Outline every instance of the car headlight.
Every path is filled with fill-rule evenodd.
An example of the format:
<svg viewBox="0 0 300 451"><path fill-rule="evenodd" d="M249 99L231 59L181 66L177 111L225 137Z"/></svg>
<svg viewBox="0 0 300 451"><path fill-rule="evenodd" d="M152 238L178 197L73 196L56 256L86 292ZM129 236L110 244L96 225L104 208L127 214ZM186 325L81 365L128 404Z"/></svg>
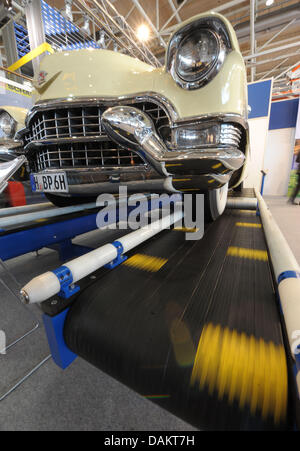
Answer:
<svg viewBox="0 0 300 451"><path fill-rule="evenodd" d="M232 45L228 31L223 21L219 18L213 16L201 18L187 24L178 30L171 38L167 53L166 68L171 74L173 78L180 87L188 90L197 89L201 87L210 81L217 75L221 68L226 56L232 49Z"/></svg>
<svg viewBox="0 0 300 451"><path fill-rule="evenodd" d="M6 138L7 139L11 139L14 137L16 129L16 122L9 113L5 112L1 113L0 114L0 137Z"/></svg>
<svg viewBox="0 0 300 451"><path fill-rule="evenodd" d="M176 55L175 64L175 69L179 77L186 82L193 82L205 78L217 63L220 50L220 43L217 35L213 31L207 30L199 30L193 32L184 38L179 45Z"/></svg>

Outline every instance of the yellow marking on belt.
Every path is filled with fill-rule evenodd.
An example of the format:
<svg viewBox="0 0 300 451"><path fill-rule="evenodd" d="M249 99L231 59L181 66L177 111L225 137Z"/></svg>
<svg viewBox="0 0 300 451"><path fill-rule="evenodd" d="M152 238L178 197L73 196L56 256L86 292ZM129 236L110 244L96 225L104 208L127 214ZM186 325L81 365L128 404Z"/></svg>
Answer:
<svg viewBox="0 0 300 451"><path fill-rule="evenodd" d="M227 255L235 257L264 261L268 261L268 255L267 251L262 250L252 249L237 247L229 247L227 251Z"/></svg>
<svg viewBox="0 0 300 451"><path fill-rule="evenodd" d="M40 45L22 57L10 66L7 68L11 71L15 71L26 64L27 63L43 53L47 52L51 53L55 53L53 49L49 43L44 42L44 43Z"/></svg>
<svg viewBox="0 0 300 451"><path fill-rule="evenodd" d="M158 271L167 263L168 259L161 258L147 255L143 254L135 254L123 263L124 264L131 267L151 272L156 272Z"/></svg>
<svg viewBox="0 0 300 451"><path fill-rule="evenodd" d="M222 166L222 164L221 163L217 163L219 164L215 164L215 165L211 167L214 169L216 169Z"/></svg>
<svg viewBox="0 0 300 451"><path fill-rule="evenodd" d="M165 164L166 167L177 166L182 166L182 163L179 163L175 164Z"/></svg>
<svg viewBox="0 0 300 451"><path fill-rule="evenodd" d="M190 189L184 188L180 188L178 189L183 189L185 191L200 191L200 189L198 188L188 188Z"/></svg>
<svg viewBox="0 0 300 451"><path fill-rule="evenodd" d="M192 179L190 178L186 178L184 179L173 179L173 182L176 182L189 181Z"/></svg>
<svg viewBox="0 0 300 451"><path fill-rule="evenodd" d="M144 398L149 399L166 399L172 397L169 395L144 395Z"/></svg>
<svg viewBox="0 0 300 451"><path fill-rule="evenodd" d="M173 230L175 231L179 231L189 233L195 233L199 231L199 228L193 227L195 228L179 227L174 227Z"/></svg>
<svg viewBox="0 0 300 451"><path fill-rule="evenodd" d="M262 227L261 224L257 223L250 223L242 222L238 222L235 224L237 227L241 227L256 228L260 228Z"/></svg>
<svg viewBox="0 0 300 451"><path fill-rule="evenodd" d="M283 346L247 335L233 330L209 323L204 326L199 342L194 362L190 383L202 390L206 388L211 396L216 394L220 401L225 398L229 404L238 403L240 409L249 408L252 415L260 414L263 419L272 418L275 425L285 420L287 405L287 367L285 353Z"/></svg>
<svg viewBox="0 0 300 451"><path fill-rule="evenodd" d="M208 183L212 183L216 181L214 179L210 179L209 181L208 179Z"/></svg>
<svg viewBox="0 0 300 451"><path fill-rule="evenodd" d="M239 215L240 214L244 214L248 215L250 214L254 215L255 214L256 216L256 210L238 210Z"/></svg>

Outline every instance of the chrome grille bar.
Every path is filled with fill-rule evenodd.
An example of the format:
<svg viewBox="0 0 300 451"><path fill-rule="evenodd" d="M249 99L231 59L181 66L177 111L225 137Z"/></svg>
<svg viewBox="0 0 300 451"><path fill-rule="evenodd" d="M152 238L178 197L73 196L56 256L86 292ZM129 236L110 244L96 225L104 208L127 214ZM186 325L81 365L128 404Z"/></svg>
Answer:
<svg viewBox="0 0 300 451"><path fill-rule="evenodd" d="M145 163L138 155L133 152L116 147L104 149L103 142L99 143L76 143L69 145L51 145L38 148L29 160L32 170L37 172L49 169L62 169L102 167L108 168L123 167L144 167Z"/></svg>
<svg viewBox="0 0 300 451"><path fill-rule="evenodd" d="M69 137L97 137L106 136L102 128L101 119L103 113L107 107L101 106L71 106L67 108L61 108L37 111L31 119L28 133L24 136L26 144L33 142L51 139L61 139ZM169 119L163 108L151 102L147 103L138 103L133 105L149 114L158 129L163 125L169 125Z"/></svg>

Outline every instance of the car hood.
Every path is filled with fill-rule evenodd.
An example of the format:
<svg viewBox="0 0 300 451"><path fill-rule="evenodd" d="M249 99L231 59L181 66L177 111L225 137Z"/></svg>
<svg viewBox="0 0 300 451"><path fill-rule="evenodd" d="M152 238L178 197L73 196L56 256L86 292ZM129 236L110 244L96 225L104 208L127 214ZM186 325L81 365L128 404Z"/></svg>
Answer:
<svg viewBox="0 0 300 451"><path fill-rule="evenodd" d="M42 85L37 86L36 101L41 102L50 100L88 98L118 98L141 95L154 94L162 97L171 103L176 111L178 118L184 118L206 114L224 113L245 114L245 96L243 91L245 83L245 71L243 61L239 52L234 50L228 55L222 69L216 77L202 89L191 91L184 90L177 85L169 73L163 68L155 68L129 56L106 50L89 49L81 50L60 52L44 57L40 66L40 72L45 80Z"/></svg>

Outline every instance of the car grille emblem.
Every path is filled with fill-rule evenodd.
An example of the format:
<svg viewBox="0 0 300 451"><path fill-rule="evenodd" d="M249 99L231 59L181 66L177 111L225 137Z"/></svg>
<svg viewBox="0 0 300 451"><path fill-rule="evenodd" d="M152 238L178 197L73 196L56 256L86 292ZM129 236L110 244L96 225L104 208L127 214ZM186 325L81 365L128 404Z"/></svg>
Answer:
<svg viewBox="0 0 300 451"><path fill-rule="evenodd" d="M38 77L38 85L41 86L44 82L45 84L46 78L47 74L48 76L47 72L43 71L40 71Z"/></svg>

